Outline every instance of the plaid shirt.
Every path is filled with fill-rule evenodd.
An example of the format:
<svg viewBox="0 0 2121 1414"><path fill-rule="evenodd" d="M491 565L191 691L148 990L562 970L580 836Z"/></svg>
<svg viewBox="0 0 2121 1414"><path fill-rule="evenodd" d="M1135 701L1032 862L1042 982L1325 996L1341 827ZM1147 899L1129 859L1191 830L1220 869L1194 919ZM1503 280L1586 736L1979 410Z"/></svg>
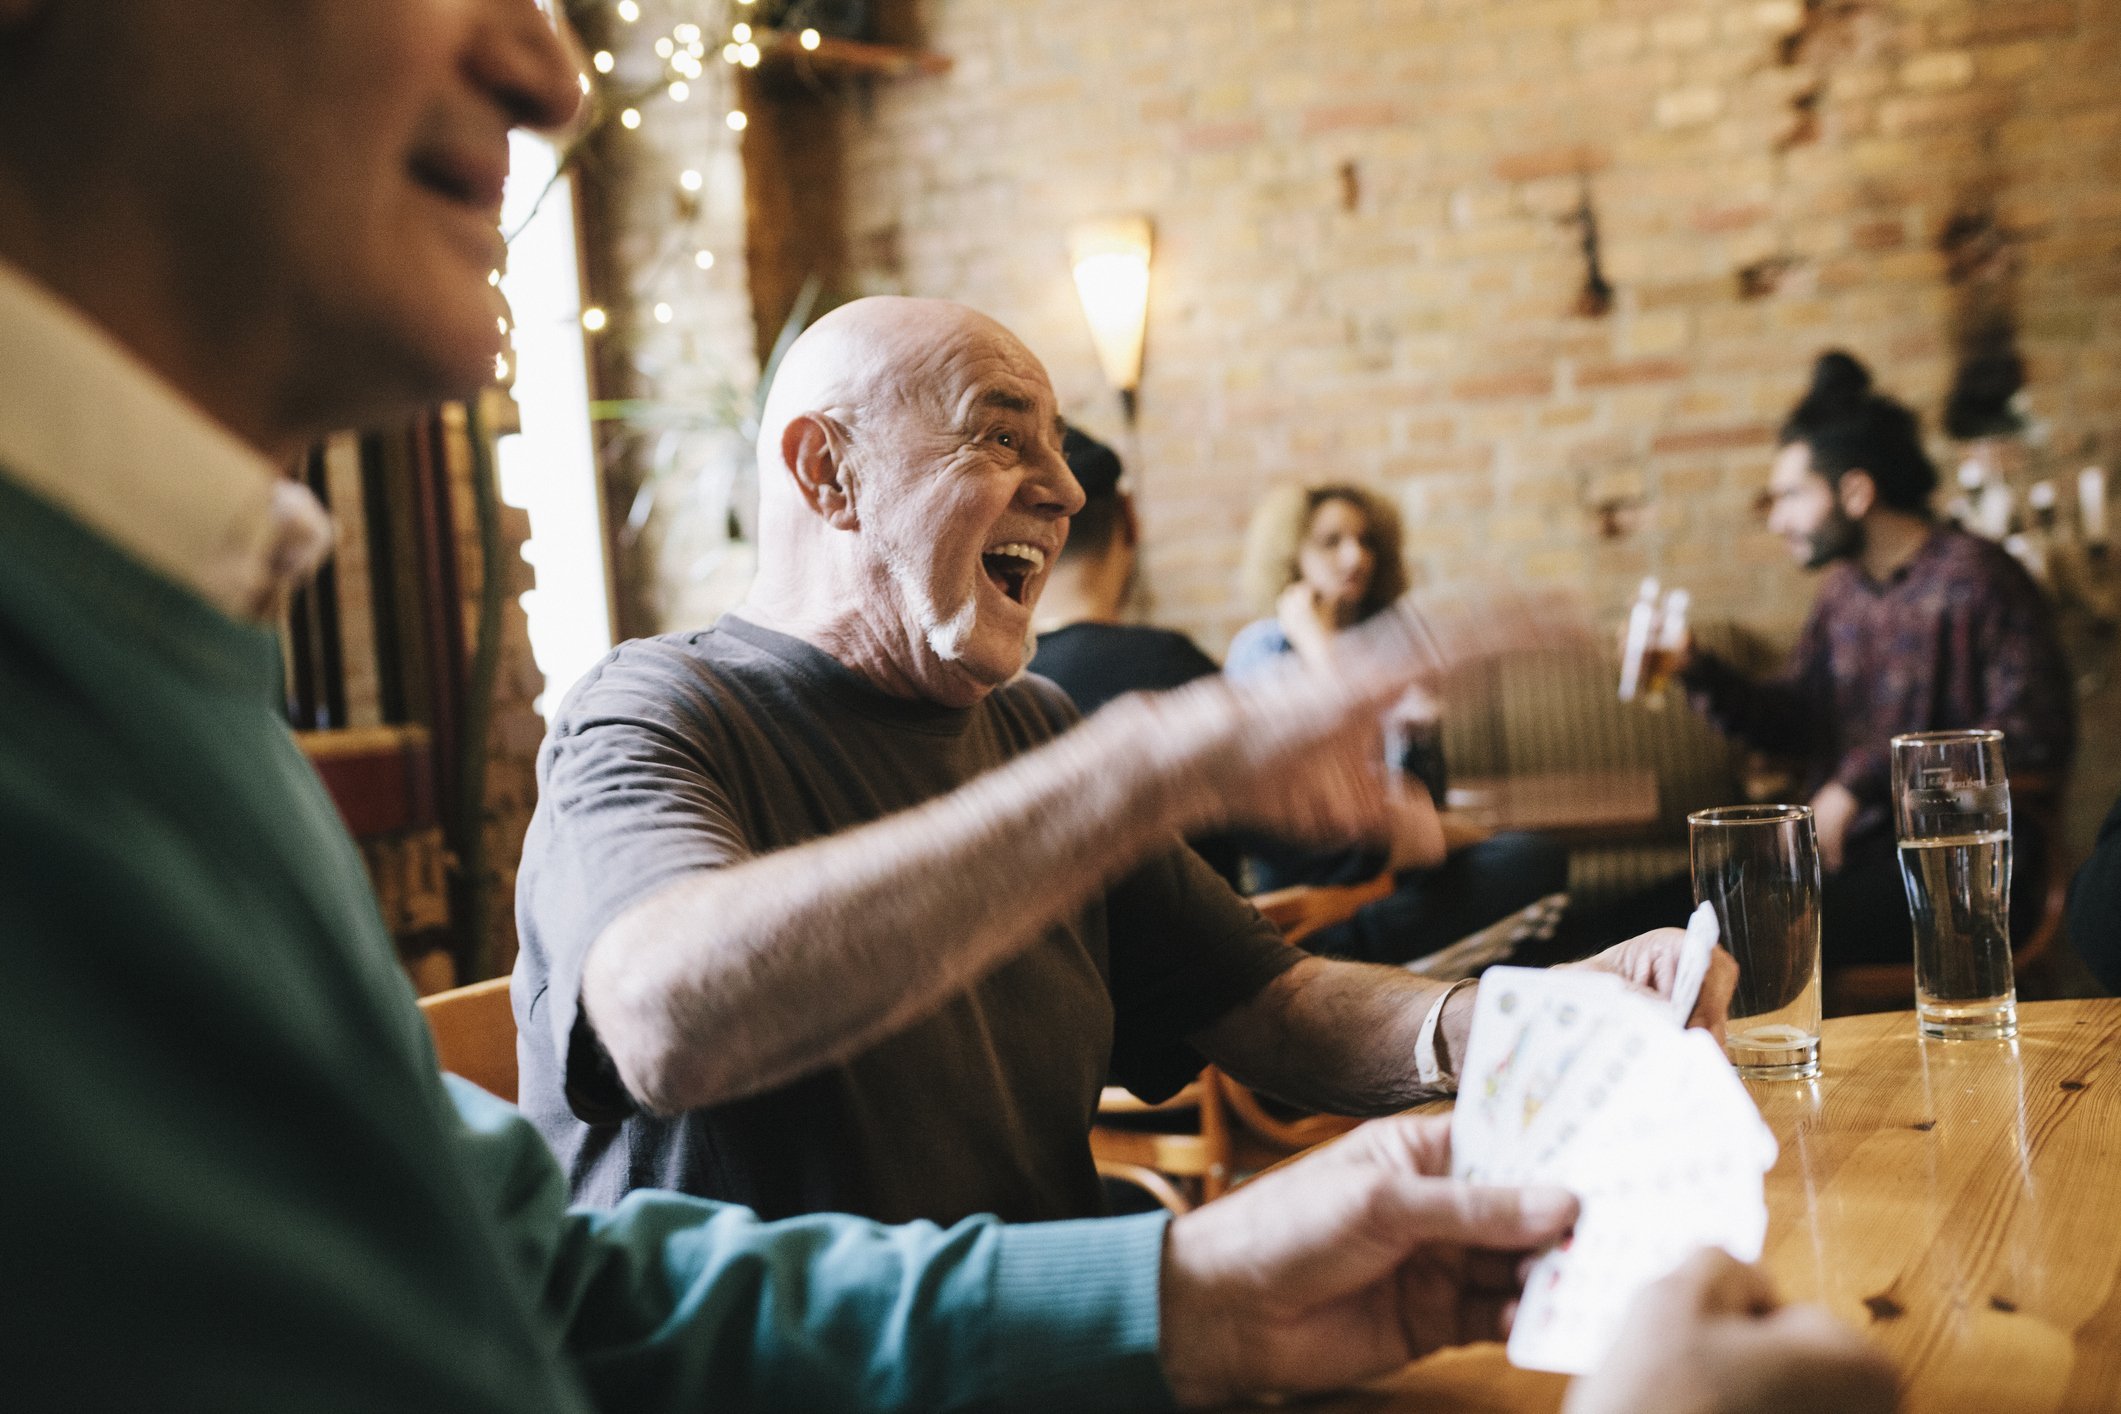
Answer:
<svg viewBox="0 0 2121 1414"><path fill-rule="evenodd" d="M1783 672L1756 682L1709 653L1697 654L1685 677L1693 700L1721 729L1758 749L1794 759L1805 769L1807 798L1831 780L1845 786L1864 807L1851 828L1851 840L1890 826L1891 736L1906 732L1993 726L2006 734L2006 761L2013 774L2036 772L2058 779L2074 753L2075 725L2072 687L2048 606L2024 569L1993 542L1941 527L1882 585L1871 580L1858 564L1844 559L1828 569L1813 609Z"/></svg>

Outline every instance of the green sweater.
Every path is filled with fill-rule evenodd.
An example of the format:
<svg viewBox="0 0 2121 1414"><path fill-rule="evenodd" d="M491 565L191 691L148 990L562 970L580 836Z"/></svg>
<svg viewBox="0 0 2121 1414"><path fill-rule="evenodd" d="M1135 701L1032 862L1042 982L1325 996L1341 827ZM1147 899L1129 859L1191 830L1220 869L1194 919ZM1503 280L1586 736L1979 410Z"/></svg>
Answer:
<svg viewBox="0 0 2121 1414"><path fill-rule="evenodd" d="M268 631L232 621L0 474L0 1123L0 1397L12 1411L563 1411L1134 1408L1168 1404L1155 1353L1162 1222L1147 1218L1009 1228L987 1220L891 1228L831 1215L763 1225L744 1209L647 1192L607 1214L566 1210L561 1176L533 1130L509 1107L458 1081L444 1082L350 840L270 702L278 648Z"/></svg>

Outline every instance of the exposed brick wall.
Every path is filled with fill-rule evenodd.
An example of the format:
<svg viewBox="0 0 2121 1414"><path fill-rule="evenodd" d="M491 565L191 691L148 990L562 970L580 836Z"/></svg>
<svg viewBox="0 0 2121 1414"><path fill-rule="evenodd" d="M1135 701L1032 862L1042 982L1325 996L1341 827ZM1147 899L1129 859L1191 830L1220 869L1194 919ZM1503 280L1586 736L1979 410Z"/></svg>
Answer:
<svg viewBox="0 0 2121 1414"><path fill-rule="evenodd" d="M1778 420L1820 347L1847 345L1935 423L1971 311L1985 303L2014 319L2053 474L2115 454L2121 435L2121 0L1159 0L930 0L919 9L926 42L957 60L949 77L886 85L843 109L849 260L859 289L956 296L1012 325L1048 363L1069 412L1102 433L1120 431L1067 277L1064 236L1071 221L1117 211L1149 214L1159 239L1135 467L1152 613L1218 648L1250 612L1237 598L1240 529L1251 504L1272 483L1332 476L1381 485L1404 501L1421 574L1432 581L1496 574L1585 588L1616 616L1646 571L1693 587L1701 612L1787 630L1811 594L1751 512ZM2000 235L2001 259L1957 286L1941 240L1962 215ZM1589 195L1610 309L1587 317L1581 211ZM1603 504L1623 533L1598 534Z"/></svg>

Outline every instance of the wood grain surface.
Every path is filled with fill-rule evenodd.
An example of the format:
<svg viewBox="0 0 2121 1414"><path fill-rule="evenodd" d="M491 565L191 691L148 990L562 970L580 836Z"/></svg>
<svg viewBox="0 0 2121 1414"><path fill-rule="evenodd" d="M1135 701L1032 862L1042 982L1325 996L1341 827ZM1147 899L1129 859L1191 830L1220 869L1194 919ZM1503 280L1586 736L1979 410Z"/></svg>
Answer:
<svg viewBox="0 0 2121 1414"><path fill-rule="evenodd" d="M1906 1414L2072 1414L2121 1410L2121 1000L2039 1002L2020 1006L2021 1034L2015 1041L1949 1043L1920 1039L1912 1012L1841 1018L1824 1023L1820 1080L1750 1085L1782 1148L1766 1186L1771 1219L1765 1262L1788 1299L1822 1302L1888 1352L1906 1373ZM1558 1409L1565 1382L1508 1367L1499 1345L1434 1356L1371 1388L1300 1405L1336 1414L1498 1414Z"/></svg>

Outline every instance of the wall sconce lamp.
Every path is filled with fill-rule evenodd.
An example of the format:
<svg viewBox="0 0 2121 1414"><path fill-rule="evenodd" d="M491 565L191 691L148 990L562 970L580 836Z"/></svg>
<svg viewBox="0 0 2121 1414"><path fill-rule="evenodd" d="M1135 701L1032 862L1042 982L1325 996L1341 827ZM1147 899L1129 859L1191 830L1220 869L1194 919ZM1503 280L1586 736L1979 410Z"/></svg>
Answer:
<svg viewBox="0 0 2121 1414"><path fill-rule="evenodd" d="M1152 238L1150 222L1143 216L1104 219L1078 225L1070 232L1070 250L1074 279L1102 369L1120 397L1127 422L1134 423L1143 358Z"/></svg>

